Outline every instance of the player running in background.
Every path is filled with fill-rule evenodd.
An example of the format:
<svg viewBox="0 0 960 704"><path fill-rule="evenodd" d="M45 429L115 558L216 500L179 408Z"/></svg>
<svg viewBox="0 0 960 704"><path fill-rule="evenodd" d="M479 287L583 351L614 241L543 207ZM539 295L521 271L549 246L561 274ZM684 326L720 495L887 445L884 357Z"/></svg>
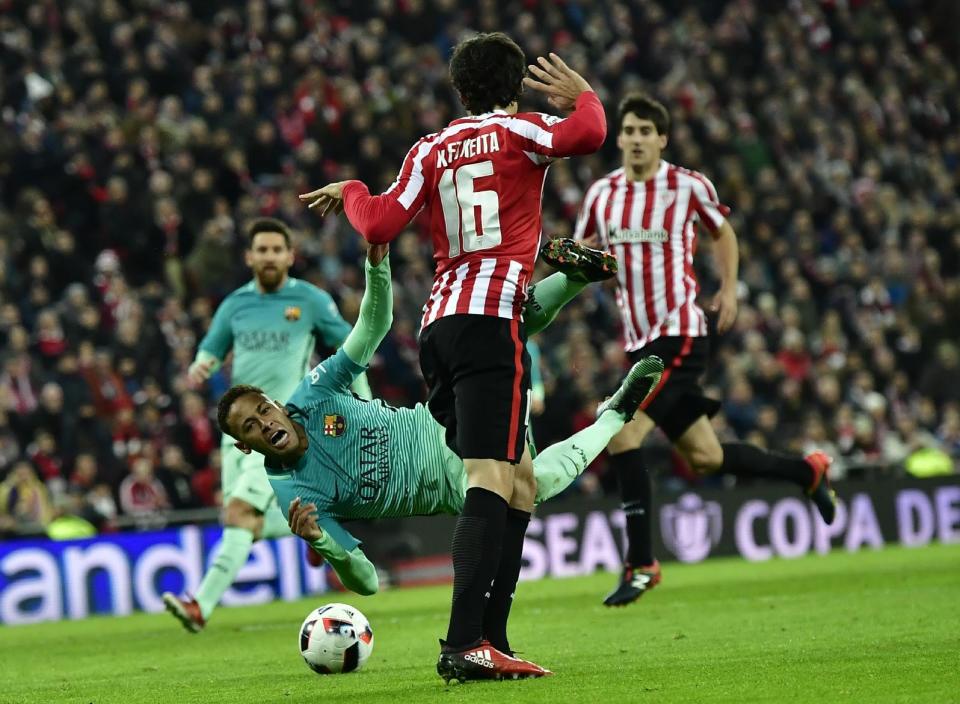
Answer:
<svg viewBox="0 0 960 704"><path fill-rule="evenodd" d="M486 621L506 622L520 569L523 541L533 507L536 484L525 440L529 385L529 361L520 316L541 235L541 194L546 171L553 158L596 152L606 136L606 122L602 105L588 83L554 54L529 70L538 80L524 77L526 60L521 49L503 33L480 34L457 45L450 62L451 81L469 115L418 141L408 152L396 181L381 195L373 197L360 181L334 183L300 197L322 213L344 210L351 224L371 243L385 243L394 239L422 208L427 212L434 246L435 278L420 328L420 365L429 389L428 409L447 431L447 445L464 459L469 485L452 541L454 581L450 623L437 665L440 676L448 677L487 655L479 646ZM546 93L553 108L573 111L565 120L545 114L517 112L523 84Z"/></svg>
<svg viewBox="0 0 960 704"><path fill-rule="evenodd" d="M340 525L339 520L460 513L469 493L465 463L445 444L445 430L422 404L412 408L394 408L378 400L366 401L349 392L349 385L364 369L391 325L393 300L386 244L371 246L365 270L367 284L356 325L337 353L323 361L304 378L284 405L271 399L255 386L234 385L219 402L218 421L223 432L235 437L240 451L265 455L270 480L282 509L288 509L292 528L329 562L347 588L365 595L377 591L377 574L355 538ZM631 417L663 369L658 359L641 360L627 375L620 389L601 406L597 421L577 434L542 451L534 461L537 503L559 493L577 477ZM478 679L540 676L548 673L535 664L514 657L507 640L506 622L484 622L481 641L492 660L488 666L469 660L447 678ZM563 302L553 286L564 275L556 274L537 285L538 312L529 307L524 320L530 334L545 326Z"/></svg>
<svg viewBox="0 0 960 704"><path fill-rule="evenodd" d="M253 271L254 279L229 295L220 305L189 369L191 382L200 384L220 367L229 351L233 349L232 382L258 385L274 397L287 398L309 367L317 341L330 348L339 346L350 331L350 326L340 315L331 296L311 284L287 275L295 256L287 226L276 219L264 218L253 221L248 230L249 245L245 255L247 265ZM262 537L277 537L291 534L285 515L278 508L260 456L244 454L225 436L222 444L223 538L193 599L181 599L168 592L162 596L167 608L191 633L201 630L250 554L253 542ZM370 396L365 377L360 378L357 390Z"/></svg>
<svg viewBox="0 0 960 704"><path fill-rule="evenodd" d="M725 216L730 210L719 202L714 186L706 176L660 159L670 133L670 116L664 106L645 95L629 95L619 105L617 144L622 154L622 167L597 180L588 190L576 226L575 238L612 250L619 262L616 299L621 312L625 349L633 361L649 354L663 358L666 372L637 415L609 445L610 467L618 478L627 526L628 544L620 583L603 602L610 607L631 603L661 580L660 565L653 555L651 532L651 480L639 449L644 438L656 424L696 472L780 479L796 484L809 495L828 524L834 519L836 499L827 480L831 458L817 451L804 458L775 453L744 443L720 443L708 418L720 409L720 403L703 395L699 380L705 370L709 347L707 318L696 302L698 287L693 268L697 222L702 223L712 235L721 285L709 308L717 315L717 332L729 331L737 315L738 248L736 234Z"/></svg>

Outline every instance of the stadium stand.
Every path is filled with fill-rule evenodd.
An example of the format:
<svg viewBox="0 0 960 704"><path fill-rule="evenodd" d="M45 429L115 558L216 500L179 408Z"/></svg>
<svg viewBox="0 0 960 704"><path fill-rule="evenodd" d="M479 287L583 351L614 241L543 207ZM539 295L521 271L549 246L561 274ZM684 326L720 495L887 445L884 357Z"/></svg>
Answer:
<svg viewBox="0 0 960 704"><path fill-rule="evenodd" d="M34 529L58 514L80 515L104 531L167 507L189 509L217 505L218 441L209 413L227 381L221 373L199 395L188 388L185 373L217 302L245 279L243 224L260 214L283 218L300 234L295 274L326 288L352 320L359 300L361 243L343 219L318 220L295 195L333 180L358 177L381 189L392 180L410 143L455 117L458 107L445 73L450 47L468 31L506 30L533 56L554 49L599 88L609 113L623 91L644 88L668 104L676 121L666 158L711 176L741 240L741 308L736 328L718 342L709 386L725 403L716 423L721 435L794 451L821 447L838 457L838 474L960 471L960 44L958 3L868 0L555 2L481 0L468 10L453 0L203 3L121 0L22 3L0 0L0 534ZM612 294L598 286L573 303L540 339L547 404L533 424L541 445L583 426L625 365ZM430 245L416 225L395 244L396 323L370 373L374 389L394 404L422 400L415 339L421 304L431 281ZM543 229L547 235L569 235L586 183L616 166L612 140L600 155L557 163L548 178ZM676 459L662 458L664 482L693 481ZM601 462L579 484L584 493L603 490ZM700 256L705 293L713 286L708 257Z"/></svg>

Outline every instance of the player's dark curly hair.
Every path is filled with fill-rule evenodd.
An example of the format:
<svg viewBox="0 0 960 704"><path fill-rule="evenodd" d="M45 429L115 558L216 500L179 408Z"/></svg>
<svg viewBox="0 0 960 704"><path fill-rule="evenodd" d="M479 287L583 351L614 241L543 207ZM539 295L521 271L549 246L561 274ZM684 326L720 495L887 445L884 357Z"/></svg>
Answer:
<svg viewBox="0 0 960 704"><path fill-rule="evenodd" d="M458 44L455 48L449 66L451 80L467 110L474 114L481 114L499 107L506 107L520 98L523 86L522 82L526 69L526 59L522 50L510 37L500 32L479 34Z"/></svg>
<svg viewBox="0 0 960 704"><path fill-rule="evenodd" d="M232 437L233 435L227 424L228 415L233 404L242 396L253 393L254 394L265 395L265 393L260 387L244 384L240 384L232 387L223 395L218 403L217 416L218 425L221 432Z"/></svg>
<svg viewBox="0 0 960 704"><path fill-rule="evenodd" d="M671 120L669 112L665 106L648 95L641 93L633 93L625 96L621 101L618 107L618 133L623 127L623 123L626 115L632 113L641 119L650 120L654 125L659 135L669 135L671 128Z"/></svg>
<svg viewBox="0 0 960 704"><path fill-rule="evenodd" d="M291 246L291 234L287 225L283 222L275 218L262 217L264 218L258 218L251 222L247 228L248 246L252 247L256 235L264 232L277 233L282 234L288 248Z"/></svg>

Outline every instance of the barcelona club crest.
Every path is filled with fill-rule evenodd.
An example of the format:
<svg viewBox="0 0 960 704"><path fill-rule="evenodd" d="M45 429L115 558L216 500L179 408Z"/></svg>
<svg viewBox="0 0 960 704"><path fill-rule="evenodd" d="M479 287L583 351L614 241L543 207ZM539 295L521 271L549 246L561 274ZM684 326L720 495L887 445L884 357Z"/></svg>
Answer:
<svg viewBox="0 0 960 704"><path fill-rule="evenodd" d="M340 437L345 431L346 424L343 415L332 414L330 415L324 415L323 432L324 436L336 437Z"/></svg>
<svg viewBox="0 0 960 704"><path fill-rule="evenodd" d="M284 316L287 321L294 322L300 319L301 315L301 308L297 306L287 306L284 312Z"/></svg>

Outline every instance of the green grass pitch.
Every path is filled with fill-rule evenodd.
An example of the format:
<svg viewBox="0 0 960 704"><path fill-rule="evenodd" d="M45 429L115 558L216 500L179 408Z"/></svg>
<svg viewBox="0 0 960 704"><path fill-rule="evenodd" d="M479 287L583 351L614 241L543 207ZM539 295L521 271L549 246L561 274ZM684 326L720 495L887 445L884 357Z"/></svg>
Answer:
<svg viewBox="0 0 960 704"><path fill-rule="evenodd" d="M0 702L144 703L149 702L269 702L444 703L477 702L557 704L568 702L960 702L960 545L899 549L757 563L724 559L691 566L667 564L662 584L633 607L607 610L599 602L613 582L612 574L520 584L511 629L513 645L557 674L537 681L444 685L434 672L438 639L446 626L449 587L387 591L370 598L339 594L320 595L309 601L219 610L205 632L189 636L166 614L0 628ZM298 625L312 607L337 599L358 606L370 618L375 634L375 651L362 672L321 678L307 669L296 650Z"/></svg>

